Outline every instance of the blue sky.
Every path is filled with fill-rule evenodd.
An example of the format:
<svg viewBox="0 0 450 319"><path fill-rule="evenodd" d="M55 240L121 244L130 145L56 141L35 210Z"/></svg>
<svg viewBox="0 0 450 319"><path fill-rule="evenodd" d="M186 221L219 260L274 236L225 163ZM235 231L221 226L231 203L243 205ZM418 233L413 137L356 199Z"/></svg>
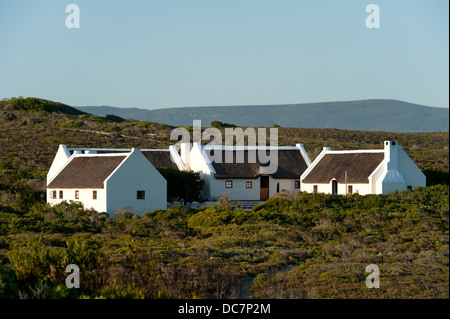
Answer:
<svg viewBox="0 0 450 319"><path fill-rule="evenodd" d="M449 2L442 0L405 1L355 0L338 1L328 0L164 0L155 1L57 0L0 0L0 98L16 96L31 96L44 98L76 106L89 105L107 105L123 107L157 108L191 106L281 104L385 98L438 107L449 107ZM380 29L368 29L365 24L367 4L376 3L380 9ZM80 7L80 29L66 29L66 6L73 3Z"/></svg>

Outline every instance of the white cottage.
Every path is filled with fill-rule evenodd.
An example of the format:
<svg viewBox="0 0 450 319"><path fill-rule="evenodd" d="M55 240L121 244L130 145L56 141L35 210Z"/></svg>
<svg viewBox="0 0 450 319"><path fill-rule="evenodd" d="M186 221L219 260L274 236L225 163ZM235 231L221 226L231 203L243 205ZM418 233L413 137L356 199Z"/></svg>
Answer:
<svg viewBox="0 0 450 319"><path fill-rule="evenodd" d="M418 186L426 186L426 177L400 146L397 141L384 141L384 149L366 150L334 151L326 146L319 155L303 173L300 178L301 184L301 190L313 193L347 194L358 193L362 195L369 194L384 194L398 190L412 189Z"/></svg>
<svg viewBox="0 0 450 319"><path fill-rule="evenodd" d="M216 200L223 194L228 195L232 200L243 201L263 201L282 190L294 192L300 190L300 176L311 163L309 157L301 143L293 147L287 146L282 147L258 146L253 147L245 146L239 147L235 146L207 145L203 146L199 143L194 143L191 150L188 143L181 146L181 157L186 169L199 172L205 183L201 198L208 200ZM256 161L249 157L250 151L255 151L257 155L260 150L277 153L277 166L274 173L268 170L268 165L256 155ZM227 162L227 157L232 160ZM218 157L222 160L217 161Z"/></svg>
<svg viewBox="0 0 450 319"><path fill-rule="evenodd" d="M126 207L132 207L135 213L140 214L157 209L165 209L167 204L167 182L143 153L139 149L121 150L84 149L67 149L64 144L60 146L47 176L47 203L54 204L64 201L80 201L86 208L90 208L113 215L115 210Z"/></svg>

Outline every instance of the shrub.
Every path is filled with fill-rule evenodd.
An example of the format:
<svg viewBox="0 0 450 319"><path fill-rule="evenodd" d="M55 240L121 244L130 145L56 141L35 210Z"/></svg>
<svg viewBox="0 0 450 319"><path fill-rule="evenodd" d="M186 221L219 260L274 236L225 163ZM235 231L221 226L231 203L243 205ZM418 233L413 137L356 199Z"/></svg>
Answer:
<svg viewBox="0 0 450 319"><path fill-rule="evenodd" d="M157 169L167 181L167 195L168 201L172 201L177 200L184 199L188 201L196 201L200 199L200 194L202 190L205 183L203 179L200 178L200 174L198 172L188 171L180 171L175 168L162 167Z"/></svg>
<svg viewBox="0 0 450 319"><path fill-rule="evenodd" d="M126 120L121 117L116 115L107 114L106 116L105 114L105 119L108 121L113 122L120 123L125 121Z"/></svg>
<svg viewBox="0 0 450 319"><path fill-rule="evenodd" d="M60 127L63 128L72 129L79 128L85 125L84 124L84 123L78 120L70 120L59 124Z"/></svg>

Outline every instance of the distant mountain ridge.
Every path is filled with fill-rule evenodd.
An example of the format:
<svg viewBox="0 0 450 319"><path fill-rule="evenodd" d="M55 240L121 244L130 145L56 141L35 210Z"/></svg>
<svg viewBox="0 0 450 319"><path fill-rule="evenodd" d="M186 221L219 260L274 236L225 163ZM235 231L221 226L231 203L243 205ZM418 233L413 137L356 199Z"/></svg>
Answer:
<svg viewBox="0 0 450 319"><path fill-rule="evenodd" d="M182 107L150 110L135 108L122 108L106 106L79 106L75 108L85 112L103 116L108 114L115 115L125 118L182 126L192 125L194 119L202 120L202 126L207 126L215 120L245 127L269 127L275 124L285 127L318 128L330 128L373 131L406 132L418 132L449 131L449 109L425 106L396 100L378 99L369 100L297 104L269 105Z"/></svg>

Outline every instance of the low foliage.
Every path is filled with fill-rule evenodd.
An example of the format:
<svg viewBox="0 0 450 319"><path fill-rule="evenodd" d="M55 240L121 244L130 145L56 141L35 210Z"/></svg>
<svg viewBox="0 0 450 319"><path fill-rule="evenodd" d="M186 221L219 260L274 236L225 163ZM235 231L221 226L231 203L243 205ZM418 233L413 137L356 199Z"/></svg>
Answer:
<svg viewBox="0 0 450 319"><path fill-rule="evenodd" d="M173 127L161 124L69 113L58 103L43 100L14 98L1 100L0 108L0 298L306 298L449 298L448 239L449 188L448 183L448 132L414 133L363 132L328 129L279 128L279 146L303 142L313 160L324 146L340 149L380 148L383 140L396 139L427 176L427 187L384 195L361 195L340 196L301 193L293 194L280 193L249 211L240 209L223 197L217 205L196 209L179 206L145 213L138 217L125 208L114 217L86 209L79 203L65 202L51 207L45 203L46 175L59 144L65 144L69 147L142 148L165 148L174 142L168 139ZM374 263L380 267L381 281L379 289L366 289L365 284L365 266ZM81 274L80 289L67 289L65 267L71 263L79 265ZM192 174L181 177L165 169L166 178L191 182L189 198L194 199L200 186L199 176ZM184 184L171 192L174 198L184 199Z"/></svg>
<svg viewBox="0 0 450 319"><path fill-rule="evenodd" d="M224 201L208 208L192 209L182 206L145 213L140 217L125 210L114 218L84 209L80 204L64 202L52 207L37 201L25 211L18 210L13 204L0 204L0 298L231 298L236 297L267 298L448 298L448 204L449 186L438 185L384 195L348 196L300 193L290 197L279 194L251 211L242 210ZM65 268L68 264L78 264L82 275L81 289L67 289L64 284L66 275ZM381 289L367 289L365 285L365 265L376 263L381 270ZM249 277L254 278L251 287L245 284Z"/></svg>

